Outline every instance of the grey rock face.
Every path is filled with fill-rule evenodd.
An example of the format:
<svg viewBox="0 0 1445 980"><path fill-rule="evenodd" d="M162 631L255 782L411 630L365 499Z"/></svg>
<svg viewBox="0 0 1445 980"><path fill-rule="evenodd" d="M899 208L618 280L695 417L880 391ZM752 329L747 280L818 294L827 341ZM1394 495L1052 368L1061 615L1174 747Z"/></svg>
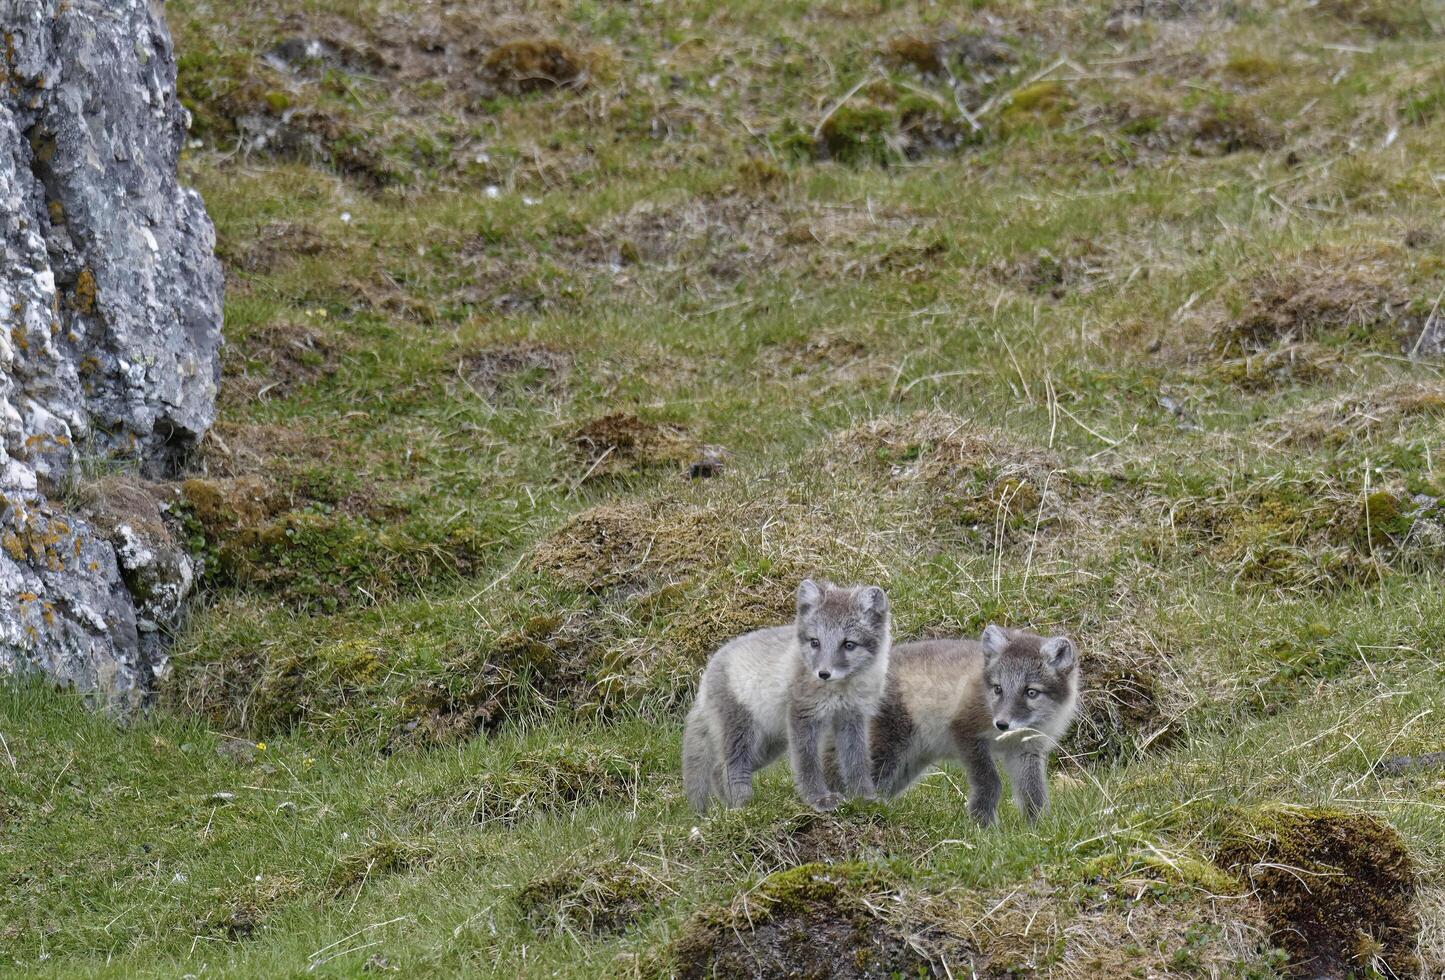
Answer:
<svg viewBox="0 0 1445 980"><path fill-rule="evenodd" d="M152 0L0 0L4 63L0 71L0 396L0 672L36 669L125 705L142 702L164 661L163 631L191 584L190 561L168 541L164 525L95 527L54 501L77 480L80 458L124 459L151 475L168 475L212 422L219 369L222 275L213 253L214 231L197 194L179 186L175 170L187 119L175 93L175 62L168 35Z"/></svg>

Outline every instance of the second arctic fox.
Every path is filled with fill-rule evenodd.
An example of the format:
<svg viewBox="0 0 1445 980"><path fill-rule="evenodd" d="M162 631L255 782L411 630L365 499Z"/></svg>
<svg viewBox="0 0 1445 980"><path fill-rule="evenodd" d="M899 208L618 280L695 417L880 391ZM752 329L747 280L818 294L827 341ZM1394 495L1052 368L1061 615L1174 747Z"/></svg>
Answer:
<svg viewBox="0 0 1445 980"><path fill-rule="evenodd" d="M821 761L825 745L833 744L844 793L872 797L874 790L870 769L869 720L884 694L891 643L889 606L885 591L875 586L841 587L805 579L798 588L796 621L791 625L759 630L730 640L710 658L686 723L683 742L683 779L688 800L702 813L713 795L729 806L740 806L752 799L752 775L788 750L798 796L818 810L834 810L846 797L828 786Z"/></svg>
<svg viewBox="0 0 1445 980"><path fill-rule="evenodd" d="M894 647L887 692L872 725L873 776L879 792L890 797L904 791L936 761L954 757L964 766L969 779L968 813L987 826L994 821L1002 788L995 760L1002 761L1013 788L1016 803L1031 823L1048 807L1045 761L1073 721L1078 702L1079 668L1077 649L1066 636L1050 637L989 625L980 641L953 639L907 643Z"/></svg>

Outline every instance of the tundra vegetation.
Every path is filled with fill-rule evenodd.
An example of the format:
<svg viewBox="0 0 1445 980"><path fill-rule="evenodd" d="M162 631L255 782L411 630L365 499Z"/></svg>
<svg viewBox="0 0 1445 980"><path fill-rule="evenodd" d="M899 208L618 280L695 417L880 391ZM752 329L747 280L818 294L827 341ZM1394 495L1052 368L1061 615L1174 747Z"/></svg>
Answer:
<svg viewBox="0 0 1445 980"><path fill-rule="evenodd" d="M37 975L683 975L791 971L801 976L1400 976L1445 973L1445 768L1384 761L1441 749L1445 682L1445 313L1445 12L1434 0L969 0L676 0L666 3L349 0L169 0L183 99L195 117L182 176L205 194L228 279L220 420L188 465L183 516L205 576L153 714L123 726L37 685L0 688L0 971ZM728 636L789 618L795 584L809 573L886 585L899 639L974 632L993 621L1075 637L1087 687L1080 723L1052 770L1052 810L1032 829L1009 807L988 831L966 819L957 772L936 773L901 800L806 813L780 767L765 773L750 807L694 819L677 776L681 720L705 657Z"/></svg>

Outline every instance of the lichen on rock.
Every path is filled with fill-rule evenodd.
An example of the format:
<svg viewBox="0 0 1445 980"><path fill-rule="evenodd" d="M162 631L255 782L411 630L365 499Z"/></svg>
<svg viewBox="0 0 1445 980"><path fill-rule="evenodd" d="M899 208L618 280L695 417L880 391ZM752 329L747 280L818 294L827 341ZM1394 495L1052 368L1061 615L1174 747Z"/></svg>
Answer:
<svg viewBox="0 0 1445 980"><path fill-rule="evenodd" d="M219 360L222 277L213 253L214 231L198 195L178 185L175 169L188 118L176 97L172 44L155 6L145 0L48 0L6 8L7 71L0 99L0 484L6 545L0 555L0 673L39 671L114 703L143 703L165 658L162 631L190 587L190 568L161 527L159 538L119 524L101 530L62 509L54 500L74 487L81 459L110 458L154 476L170 475L213 420Z"/></svg>

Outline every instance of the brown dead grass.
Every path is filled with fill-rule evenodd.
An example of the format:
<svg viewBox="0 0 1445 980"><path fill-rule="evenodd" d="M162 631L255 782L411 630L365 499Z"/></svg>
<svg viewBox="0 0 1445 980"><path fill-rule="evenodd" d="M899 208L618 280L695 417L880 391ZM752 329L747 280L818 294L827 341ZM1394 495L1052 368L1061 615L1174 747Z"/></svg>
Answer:
<svg viewBox="0 0 1445 980"><path fill-rule="evenodd" d="M544 344L525 342L490 346L461 355L456 362L455 373L467 386L493 399L518 385L527 392L555 392L563 388L571 371L574 360L572 353Z"/></svg>
<svg viewBox="0 0 1445 980"><path fill-rule="evenodd" d="M1242 964L1259 964L1269 946L1269 931L1260 905L1246 898L1210 895L1200 890L1180 888L1160 894L1153 885L1107 888L1096 896L1070 901L1067 892L1037 880L1009 892L970 898L969 905L992 913L978 918L969 936L978 952L972 966L981 976L1002 977L1041 975L1078 980L1122 976L1221 976Z"/></svg>
<svg viewBox="0 0 1445 980"><path fill-rule="evenodd" d="M1244 309L1217 329L1216 345L1222 352L1251 354L1299 342L1317 340L1330 334L1348 331L1369 338L1386 333L1391 346L1398 346L1408 333L1403 319L1411 295L1402 287L1402 267L1397 249L1370 250L1317 249L1257 274L1249 284Z"/></svg>
<svg viewBox="0 0 1445 980"><path fill-rule="evenodd" d="M499 44L487 54L481 65L485 76L502 91L515 94L561 88L579 88L586 84L588 59L585 55L559 40L547 38L522 38Z"/></svg>
<svg viewBox="0 0 1445 980"><path fill-rule="evenodd" d="M261 398L285 398L300 388L323 382L334 377L340 366L343 349L337 338L312 326L288 321L274 321L226 344L223 353L221 396L224 404L239 405Z"/></svg>
<svg viewBox="0 0 1445 980"><path fill-rule="evenodd" d="M600 505L575 516L536 546L529 559L533 568L546 572L565 585L597 593L621 590L633 593L680 577L693 570L720 561L732 543L734 532L717 511L689 504L633 500Z"/></svg>
<svg viewBox="0 0 1445 980"><path fill-rule="evenodd" d="M623 412L597 417L582 426L570 437L582 469L582 480L592 480L619 476L653 468L672 467L681 472L684 465L691 462L698 453L699 445L681 426L646 420L630 413Z"/></svg>
<svg viewBox="0 0 1445 980"><path fill-rule="evenodd" d="M217 254L228 271L237 271L251 275L266 275L277 271L290 260L321 255L334 247L319 230L302 221L277 219L262 226L244 240L218 239ZM235 281L228 277L228 285Z"/></svg>
<svg viewBox="0 0 1445 980"><path fill-rule="evenodd" d="M1445 382L1403 382L1384 385L1359 393L1333 397L1323 402L1290 413L1276 420L1271 426L1287 444L1306 446L1339 446L1397 432L1416 419L1445 419Z"/></svg>

